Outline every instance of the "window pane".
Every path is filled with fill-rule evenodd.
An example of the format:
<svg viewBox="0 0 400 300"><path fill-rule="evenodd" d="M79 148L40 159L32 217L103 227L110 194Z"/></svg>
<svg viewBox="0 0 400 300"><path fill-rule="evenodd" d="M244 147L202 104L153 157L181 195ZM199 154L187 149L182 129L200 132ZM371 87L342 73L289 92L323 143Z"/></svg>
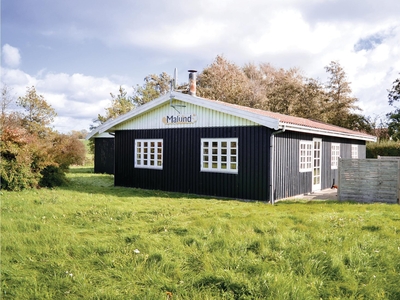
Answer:
<svg viewBox="0 0 400 300"><path fill-rule="evenodd" d="M201 170L205 171L209 171L225 173L237 173L237 163L238 159L237 154L237 146L238 148L237 139L232 138L226 139L222 139L212 138L208 140L203 138L201 141L201 149L202 153L201 158Z"/></svg>
<svg viewBox="0 0 400 300"><path fill-rule="evenodd" d="M138 167L143 168L162 169L162 150L163 144L162 140L151 139L147 140L136 140L136 157L135 166L140 166Z"/></svg>

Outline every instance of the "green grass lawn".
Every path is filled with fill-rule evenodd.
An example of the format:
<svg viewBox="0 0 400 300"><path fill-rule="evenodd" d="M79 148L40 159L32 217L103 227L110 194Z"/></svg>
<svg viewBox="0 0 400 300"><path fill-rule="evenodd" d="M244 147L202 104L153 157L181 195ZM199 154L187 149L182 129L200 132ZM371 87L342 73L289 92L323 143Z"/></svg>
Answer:
<svg viewBox="0 0 400 300"><path fill-rule="evenodd" d="M113 187L113 176L93 174L90 168L73 168L68 176L71 185L62 188L33 190L18 192L1 191L1 299L238 299L400 299L400 205L343 203L318 201L308 202L279 202L274 206L258 202L227 201L181 194Z"/></svg>

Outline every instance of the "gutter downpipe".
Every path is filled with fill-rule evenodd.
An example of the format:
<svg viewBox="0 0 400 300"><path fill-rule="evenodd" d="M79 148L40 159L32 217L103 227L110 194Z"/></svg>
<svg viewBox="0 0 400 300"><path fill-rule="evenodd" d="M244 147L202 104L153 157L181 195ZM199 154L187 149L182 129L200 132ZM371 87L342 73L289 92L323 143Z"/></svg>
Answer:
<svg viewBox="0 0 400 300"><path fill-rule="evenodd" d="M286 125L283 125L283 128L280 130L273 132L270 137L270 199L271 205L274 205L275 204L274 193L274 177L275 149L275 135L282 133L286 131Z"/></svg>

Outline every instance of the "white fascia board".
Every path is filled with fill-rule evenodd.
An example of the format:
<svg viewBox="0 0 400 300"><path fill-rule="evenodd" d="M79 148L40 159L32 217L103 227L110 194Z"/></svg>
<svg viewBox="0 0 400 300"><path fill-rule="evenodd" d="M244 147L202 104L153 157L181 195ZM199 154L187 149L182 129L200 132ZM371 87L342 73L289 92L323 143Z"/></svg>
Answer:
<svg viewBox="0 0 400 300"><path fill-rule="evenodd" d="M327 130L315 128L306 127L304 126L281 122L280 124L280 128L286 127L285 128L286 130L291 131L299 132L316 134L335 137L341 137L349 139L349 138L354 139L368 141L376 142L377 138L372 136L359 135L355 133L356 134L352 134L341 132Z"/></svg>
<svg viewBox="0 0 400 300"><path fill-rule="evenodd" d="M249 120L269 128L277 130L279 127L279 120L247 111L221 104L217 101L207 100L203 100L202 98L176 92L173 91L172 93L168 93L133 110L112 120L106 122L98 127L89 134L85 139L91 139L94 135L102 133L106 131L113 131L113 127L123 122L135 117L164 104L166 102L171 100L171 98L196 105L206 108L218 111L238 117Z"/></svg>
<svg viewBox="0 0 400 300"><path fill-rule="evenodd" d="M100 134L105 132L111 129L115 126L123 122L150 110L162 104L167 100L169 101L170 97L169 93L167 94L162 96L156 99L138 107L125 114L118 117L114 119L110 120L99 126L90 133L88 135L85 139L90 139L97 134Z"/></svg>

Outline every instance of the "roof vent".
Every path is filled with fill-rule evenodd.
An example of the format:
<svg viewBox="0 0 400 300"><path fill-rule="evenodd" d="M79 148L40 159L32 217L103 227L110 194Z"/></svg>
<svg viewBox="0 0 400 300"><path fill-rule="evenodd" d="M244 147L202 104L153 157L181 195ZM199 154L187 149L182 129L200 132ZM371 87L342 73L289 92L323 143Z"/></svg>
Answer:
<svg viewBox="0 0 400 300"><path fill-rule="evenodd" d="M195 70L188 70L189 74L189 95L194 96L196 96L196 75L197 71Z"/></svg>

